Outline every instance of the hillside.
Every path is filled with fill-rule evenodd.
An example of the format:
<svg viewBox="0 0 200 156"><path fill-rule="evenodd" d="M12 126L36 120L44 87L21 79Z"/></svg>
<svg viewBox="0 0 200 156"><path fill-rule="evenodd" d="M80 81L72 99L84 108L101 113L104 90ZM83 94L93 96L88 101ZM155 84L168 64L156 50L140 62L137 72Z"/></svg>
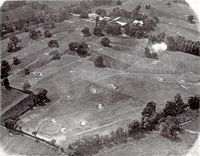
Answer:
<svg viewBox="0 0 200 156"><path fill-rule="evenodd" d="M74 152L74 156L82 155L117 156L124 155L152 156L161 154L163 156L176 153L186 154L194 143L199 133L199 110L192 110L189 101L191 96L197 99L200 92L200 57L199 49L200 33L197 27L198 23L190 23L187 16L195 14L188 5L179 1L149 0L142 1L138 0L125 0L118 4L116 0L111 5L93 6L88 9L86 3L81 4L86 7L82 10L79 6L71 6L71 1L54 2L50 1L31 3L2 12L2 17L7 22L23 18L25 19L34 16L32 21L22 26L28 27L27 31L21 30L7 33L0 41L1 46L2 70L5 75L1 75L4 82L2 98L4 98L1 110L1 118L6 120L0 122L3 127L8 117L15 121L18 129L35 137L46 140L50 145L46 144L43 147L43 141L37 143L25 136L9 136L6 130L2 131L3 136L0 143L5 145L5 151L12 154L37 154L43 155L50 154L55 155L60 152L64 154ZM168 114L173 119L179 121L169 128L178 125L184 130L182 131L172 129L174 133L170 134L178 137L178 139L162 136L158 119L163 119L166 123L168 119ZM14 102L23 97L18 91L6 90L6 77L12 87L26 90L24 83L28 84L28 90L35 96L24 104ZM97 19L92 20L89 16L90 11L94 12L98 9L104 9L109 17L104 30ZM155 114L146 117L142 114L148 103L153 101L156 105ZM129 129L136 120L139 124L139 130L129 137ZM47 95L40 96L36 92L38 88L47 89ZM176 97L182 105L171 107L169 112L164 110L172 103L176 106ZM146 122L152 124L150 120L155 120L154 127L149 129L144 126ZM94 34L96 27L102 34ZM155 45L164 45L164 47L155 49ZM115 23L128 22L123 26ZM101 43L106 38L109 44ZM84 34L83 28L90 31ZM9 42L12 45L9 52ZM58 148L56 152L52 146ZM11 69L7 70L8 63ZM12 106L6 107L10 102ZM145 5L151 5L150 9ZM107 26L111 27L109 32ZM22 147L28 148L24 151ZM110 0L103 0L107 3ZM15 33L16 37L11 38ZM16 56L19 61L16 63ZM34 106L27 105L34 103ZM184 110L180 113L179 109ZM13 145L8 147L9 143Z"/></svg>

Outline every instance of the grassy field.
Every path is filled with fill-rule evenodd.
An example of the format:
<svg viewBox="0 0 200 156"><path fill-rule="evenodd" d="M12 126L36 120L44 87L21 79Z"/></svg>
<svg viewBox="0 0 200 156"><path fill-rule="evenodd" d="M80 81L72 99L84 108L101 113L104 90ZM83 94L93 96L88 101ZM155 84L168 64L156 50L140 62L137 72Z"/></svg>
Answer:
<svg viewBox="0 0 200 156"><path fill-rule="evenodd" d="M93 36L88 38L84 38L81 33L81 29L86 25L91 29L95 27L94 23L75 17L56 25L56 29L52 30L53 34L53 38L59 41L60 48L50 49L47 44L49 40L43 37L35 41L28 38L28 33L16 35L22 40L23 49L15 53L9 53L8 55L3 47L2 54L2 59L5 59L12 63L12 57L16 56L22 60L21 64L17 66L12 65L12 75L9 77L11 85L20 88L22 83L29 81L33 88L42 87L48 89L48 96L52 102L43 107L38 107L24 114L18 123L24 131L31 133L35 130L39 130L37 135L48 140L56 139L56 143L66 148L69 143L85 135L100 134L106 134L120 126L125 126L130 120L137 119L141 117L140 113L148 101L156 101L158 110L163 108L167 100L172 99L176 93L180 93L186 101L188 96L199 93L200 68L200 61L199 57L179 52L165 51L159 55L159 60L157 61L144 57L144 47L148 46L147 40L143 39L134 39L110 36L112 48L101 47L100 38ZM187 19L185 15L193 13L190 9L182 4L174 4L169 8L163 0L147 0L141 4L143 5L151 3L154 9L145 12L152 16L157 15L161 21L156 31L161 32L165 31L169 35L174 35L179 31L188 39L199 40L198 30L194 25L188 24ZM182 134L182 142L172 142L158 135L153 133L140 140L131 142L130 144L120 146L113 149L102 151L99 155L139 155L159 155L158 151L162 151L166 156L169 151L177 150L186 151L194 142L197 136L189 133ZM91 48L91 56L84 58L67 53L69 42L78 42L85 41ZM96 55L102 55L105 61L107 68L98 68L93 65L92 60ZM49 53L53 50L57 50L63 54L60 60L54 61L50 60ZM135 1L127 0L122 7L129 10L133 9L140 1ZM44 75L41 77L31 74L24 77L23 68L30 68L32 72L40 72ZM84 126L80 126L81 120L88 120L88 125ZM97 104L102 104L105 106L103 110L97 110ZM0 41L4 48L8 42L8 39ZM42 153L46 154L46 149L35 148ZM40 146L30 141L26 141L28 145ZM104 6L109 11L114 7ZM25 154L20 152L23 148L19 148L19 154ZM186 80L181 84L179 80ZM7 149L11 153L16 151ZM60 5L54 7L59 9ZM53 118L56 122L52 123ZM64 128L64 132L60 131ZM196 127L192 130L197 130ZM174 147L181 147L177 149ZM35 152L25 151L31 153Z"/></svg>
<svg viewBox="0 0 200 156"><path fill-rule="evenodd" d="M47 145L43 144L44 143L37 142L31 138L26 137L21 135L13 135L11 136L8 132L8 131L1 127L0 128L0 135L1 143L0 141L1 150L2 150L9 155L46 155L58 155L62 154L54 149L53 149ZM3 154L2 152L1 154Z"/></svg>

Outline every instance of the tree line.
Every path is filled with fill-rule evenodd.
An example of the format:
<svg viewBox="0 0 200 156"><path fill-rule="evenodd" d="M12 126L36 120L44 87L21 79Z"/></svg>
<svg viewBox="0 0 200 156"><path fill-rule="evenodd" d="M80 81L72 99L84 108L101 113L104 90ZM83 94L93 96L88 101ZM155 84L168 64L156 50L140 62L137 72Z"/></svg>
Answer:
<svg viewBox="0 0 200 156"><path fill-rule="evenodd" d="M141 114L142 116L141 121L132 121L126 125L128 128L120 127L113 131L108 135L103 135L101 136L97 134L95 135L83 137L83 138L76 141L68 146L69 156L80 155L92 155L97 153L105 147L110 149L112 146L127 143L130 138L138 139L144 136L144 134L155 130L159 131L162 136L174 140L178 139L178 131L183 131L182 127L180 126L181 122L180 123L179 115L186 113L189 109L192 110L199 110L200 96L192 96L189 98L187 103L184 103L180 94L177 94L173 100L167 102L163 110L159 112L156 112L156 103L151 101L146 106L143 110Z"/></svg>
<svg viewBox="0 0 200 156"><path fill-rule="evenodd" d="M160 33L156 35L151 35L148 37L149 41L151 41L154 45L154 43L158 43L165 42L167 44L168 50L173 51L179 51L190 54L198 56L200 56L200 41L187 40L184 36L169 36L164 33Z"/></svg>

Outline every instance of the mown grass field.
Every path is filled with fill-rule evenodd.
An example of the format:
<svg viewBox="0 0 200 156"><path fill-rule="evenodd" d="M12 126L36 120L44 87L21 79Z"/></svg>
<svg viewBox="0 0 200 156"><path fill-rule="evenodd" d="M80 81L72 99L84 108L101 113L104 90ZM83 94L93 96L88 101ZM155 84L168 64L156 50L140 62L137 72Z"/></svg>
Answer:
<svg viewBox="0 0 200 156"><path fill-rule="evenodd" d="M81 29L86 25L92 30L96 24L73 16L73 18L56 25L56 29L52 30L54 36L51 38L58 39L60 47L55 49L50 49L47 44L49 39L43 37L35 41L28 38L28 33L16 35L22 40L23 49L15 53L7 54L3 47L2 54L2 58L11 61L12 57L16 56L22 60L21 64L17 66L12 65L12 74L10 77L10 84L20 89L23 82L30 81L32 88L42 87L48 89L48 96L51 100L51 103L28 112L21 116L19 123L23 130L30 133L35 130L39 130L37 135L48 140L56 139L56 143L66 148L69 143L85 135L97 134L106 134L118 127L126 125L130 120L137 119L141 117L140 113L148 101L156 101L158 110L163 108L167 100L171 100L176 93L180 93L186 101L188 96L196 94L200 92L199 86L200 74L200 61L199 57L179 52L166 51L160 54L158 61L146 58L144 55L144 48L147 44L147 40L143 39L134 39L110 36L112 48L107 48L101 46L99 37L93 36L86 38L82 37ZM178 31L183 34L186 38L195 40L199 39L198 29L193 25L189 24L185 15L191 14L191 9L181 4L174 4L169 8L165 1L157 0L146 0L143 4L152 4L153 10L146 13L158 16L161 22L155 32L165 32L170 35L175 35ZM163 138L157 134L151 134L143 139L129 144L120 146L115 149L99 153L102 155L137 155L159 155L158 151L162 151L166 154L171 151L186 150L190 148L197 136L192 134L183 134L183 138L181 142L175 143ZM67 53L69 42L78 42L85 41L91 48L91 56L84 58ZM92 61L95 55L103 55L107 68L98 68L93 65ZM53 50L57 50L63 54L62 59L55 61L50 61L49 53ZM140 2L136 1L127 0L122 7L129 10L134 8ZM23 68L30 68L32 72L40 72L44 75L40 77L31 74L24 77ZM102 110L98 110L96 105L100 103L106 106ZM80 126L81 120L88 120L88 125L84 126ZM6 46L8 39L0 41L5 48ZM105 8L109 11L114 7L106 6ZM97 93L92 93L90 89L95 89ZM53 118L57 124L50 122ZM145 149L149 149L151 151L141 152ZM61 132L61 128L65 128L65 132ZM183 84L178 81L185 80ZM112 88L112 84L117 87Z"/></svg>

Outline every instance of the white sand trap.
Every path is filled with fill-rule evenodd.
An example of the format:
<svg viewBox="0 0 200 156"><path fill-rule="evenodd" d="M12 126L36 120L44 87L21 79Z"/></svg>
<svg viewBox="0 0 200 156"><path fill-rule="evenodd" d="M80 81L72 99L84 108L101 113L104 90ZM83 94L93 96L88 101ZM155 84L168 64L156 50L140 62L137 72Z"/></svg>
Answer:
<svg viewBox="0 0 200 156"><path fill-rule="evenodd" d="M51 122L56 123L56 120L55 119L51 119Z"/></svg>
<svg viewBox="0 0 200 156"><path fill-rule="evenodd" d="M157 61L153 61L152 64L156 64L160 62L160 60L155 60Z"/></svg>
<svg viewBox="0 0 200 156"><path fill-rule="evenodd" d="M46 43L46 41L42 40L40 40L44 43Z"/></svg>
<svg viewBox="0 0 200 156"><path fill-rule="evenodd" d="M50 54L48 53L43 53L43 54L48 56Z"/></svg>
<svg viewBox="0 0 200 156"><path fill-rule="evenodd" d="M164 79L160 77L156 77L157 80L161 82L165 81L164 80Z"/></svg>
<svg viewBox="0 0 200 156"><path fill-rule="evenodd" d="M97 104L97 109L101 110L104 109L104 105L102 104Z"/></svg>
<svg viewBox="0 0 200 156"><path fill-rule="evenodd" d="M75 71L71 70L70 73L74 73L78 71Z"/></svg>
<svg viewBox="0 0 200 156"><path fill-rule="evenodd" d="M81 15L79 14L74 14L72 13L73 16L79 17Z"/></svg>
<svg viewBox="0 0 200 156"><path fill-rule="evenodd" d="M125 37L129 38L127 37L131 37L129 36L124 33L120 36Z"/></svg>
<svg viewBox="0 0 200 156"><path fill-rule="evenodd" d="M107 84L108 88L116 90L114 89L118 88L113 84L108 84L108 86Z"/></svg>
<svg viewBox="0 0 200 156"><path fill-rule="evenodd" d="M63 133L67 132L66 131L66 128L61 128L60 132L61 131Z"/></svg>
<svg viewBox="0 0 200 156"><path fill-rule="evenodd" d="M86 126L88 123L88 121L86 120L82 120L80 123L81 126Z"/></svg>
<svg viewBox="0 0 200 156"><path fill-rule="evenodd" d="M186 80L180 80L177 82L182 83L186 82L184 81Z"/></svg>
<svg viewBox="0 0 200 156"><path fill-rule="evenodd" d="M44 76L43 73L39 72L33 72L31 73L35 76L39 76L40 77Z"/></svg>
<svg viewBox="0 0 200 156"><path fill-rule="evenodd" d="M89 89L92 94L96 94L97 92L97 91L92 85Z"/></svg>
<svg viewBox="0 0 200 156"><path fill-rule="evenodd" d="M39 72L38 76L40 77L44 76L43 73Z"/></svg>
<svg viewBox="0 0 200 156"><path fill-rule="evenodd" d="M183 87L181 88L188 89L186 86L182 85L179 86Z"/></svg>

